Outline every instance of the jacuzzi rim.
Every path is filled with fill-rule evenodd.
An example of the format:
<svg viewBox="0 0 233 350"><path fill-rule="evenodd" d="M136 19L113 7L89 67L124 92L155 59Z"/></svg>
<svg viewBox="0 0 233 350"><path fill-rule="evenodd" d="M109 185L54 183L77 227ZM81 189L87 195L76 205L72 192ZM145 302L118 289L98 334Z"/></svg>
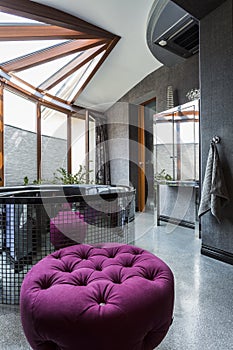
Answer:
<svg viewBox="0 0 233 350"><path fill-rule="evenodd" d="M107 200L111 200L117 198L122 198L130 196L134 196L136 191L133 187L122 185L100 185L81 184L77 185L44 185L22 186L6 187L2 187L0 191L0 204L29 204L52 203L50 202L59 203L63 203L64 201L69 202L80 202L92 200L96 200L97 197ZM70 189L74 189L78 190L79 188L86 189L96 189L94 188L105 189L112 192L97 192L93 194L65 194L64 190ZM34 194L31 197L30 194ZM61 196L61 191L63 193Z"/></svg>

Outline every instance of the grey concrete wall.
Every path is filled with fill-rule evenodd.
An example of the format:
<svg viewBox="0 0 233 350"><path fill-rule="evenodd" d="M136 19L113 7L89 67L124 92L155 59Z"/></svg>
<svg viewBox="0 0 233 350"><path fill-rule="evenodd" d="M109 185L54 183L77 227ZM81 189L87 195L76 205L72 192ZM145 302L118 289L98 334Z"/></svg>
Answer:
<svg viewBox="0 0 233 350"><path fill-rule="evenodd" d="M5 162L4 166L5 180L5 186L23 185L23 180L26 175L31 181L37 178L37 154L36 133L30 132L17 128L11 126L5 125L4 128L4 152Z"/></svg>
<svg viewBox="0 0 233 350"><path fill-rule="evenodd" d="M26 175L31 183L37 178L37 151L36 134L32 132L27 131L17 128L11 126L5 125L4 130L4 142L5 164L5 186L10 186L23 185L23 180ZM44 179L53 179L53 173L58 167L62 166L66 168L66 141L61 139L42 136L42 151L43 175Z"/></svg>
<svg viewBox="0 0 233 350"><path fill-rule="evenodd" d="M42 136L42 179L43 179L49 182L49 180L53 179L54 175L54 173L58 168L62 167L66 169L67 169L67 144L66 140L59 138L52 137L46 136Z"/></svg>
<svg viewBox="0 0 233 350"><path fill-rule="evenodd" d="M201 124L202 164L202 177L203 179L209 148L210 141L215 134L221 137L221 141L218 147L224 175L231 200L229 204L224 208L222 218L222 223L218 224L214 217L209 212L202 217L201 223L202 231L202 240L203 244L212 248L221 250L227 253L233 254L233 164L233 139L232 135L233 125L233 116L232 112L233 96L233 41L232 0L227 0L218 8L203 19L200 23L200 51L201 83Z"/></svg>
<svg viewBox="0 0 233 350"><path fill-rule="evenodd" d="M108 134L109 142L108 140L109 153L111 177L111 183L113 184L130 185L129 176L129 127L128 129L129 121L129 107L128 103L117 103L110 108L106 113L108 128Z"/></svg>
<svg viewBox="0 0 233 350"><path fill-rule="evenodd" d="M170 84L173 88L174 100L174 106L180 105L188 102L186 95L187 92L193 88L199 88L199 58L197 54L189 58L184 63L178 64L172 67L167 67L163 66L150 74L119 100L122 101L137 104L144 102L156 96L156 111L161 112L167 109L167 88Z"/></svg>

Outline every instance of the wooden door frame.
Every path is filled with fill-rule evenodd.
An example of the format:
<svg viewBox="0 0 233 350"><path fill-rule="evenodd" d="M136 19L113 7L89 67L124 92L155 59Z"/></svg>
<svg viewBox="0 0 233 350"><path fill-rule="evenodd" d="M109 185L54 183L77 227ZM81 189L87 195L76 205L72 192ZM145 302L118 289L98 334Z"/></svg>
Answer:
<svg viewBox="0 0 233 350"><path fill-rule="evenodd" d="M146 207L146 202L148 195L146 192L146 151L145 128L145 107L147 107L150 103L155 102L156 102L156 97L153 97L148 100L143 102L139 105L138 114L138 210L140 211L144 211Z"/></svg>

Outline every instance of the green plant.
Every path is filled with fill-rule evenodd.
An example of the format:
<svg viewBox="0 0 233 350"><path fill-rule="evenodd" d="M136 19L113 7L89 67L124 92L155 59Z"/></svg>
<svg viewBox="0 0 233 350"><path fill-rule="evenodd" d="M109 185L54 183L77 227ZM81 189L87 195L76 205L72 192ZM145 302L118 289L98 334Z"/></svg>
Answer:
<svg viewBox="0 0 233 350"><path fill-rule="evenodd" d="M25 176L23 180L24 180L24 184L25 186L29 184L29 180L27 176Z"/></svg>
<svg viewBox="0 0 233 350"><path fill-rule="evenodd" d="M94 171L92 170L87 170L86 166L79 165L79 169L77 173L73 174L69 173L65 168L61 167L56 170L54 174L54 176L52 180L47 180L41 179L37 180L33 180L32 184L34 185L49 184L55 184L59 183L66 184L80 184L91 183L93 182L89 180L89 174ZM24 185L29 185L29 179L26 175L24 178Z"/></svg>
<svg viewBox="0 0 233 350"><path fill-rule="evenodd" d="M33 180L33 185L39 185L43 183L43 180L41 179L37 180Z"/></svg>
<svg viewBox="0 0 233 350"><path fill-rule="evenodd" d="M54 180L57 181L58 181L64 184L84 184L88 182L90 183L90 181L88 181L88 175L94 170L88 170L87 171L86 166L79 165L79 169L77 173L73 174L70 173L65 169L61 167L59 169L58 168L54 174Z"/></svg>
<svg viewBox="0 0 233 350"><path fill-rule="evenodd" d="M172 180L172 179L171 175L167 174L165 169L163 169L158 173L156 173L154 177L155 181L168 180L166 181Z"/></svg>
<svg viewBox="0 0 233 350"><path fill-rule="evenodd" d="M55 184L54 180L48 180L42 179L34 180L31 182L30 182L28 177L26 175L23 180L24 182L25 187L27 185L36 185L47 184L51 184L51 183Z"/></svg>

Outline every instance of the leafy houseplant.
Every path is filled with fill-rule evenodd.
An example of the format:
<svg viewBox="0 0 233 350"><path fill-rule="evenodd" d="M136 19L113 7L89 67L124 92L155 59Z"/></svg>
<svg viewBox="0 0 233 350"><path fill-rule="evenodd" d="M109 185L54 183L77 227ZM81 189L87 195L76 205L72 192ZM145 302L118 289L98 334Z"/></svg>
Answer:
<svg viewBox="0 0 233 350"><path fill-rule="evenodd" d="M54 180L57 181L61 182L63 184L84 184L88 182L91 183L88 180L89 174L94 170L88 170L87 171L86 166L79 165L79 169L77 173L73 174L73 175L70 173L65 169L61 167L54 173Z"/></svg>
<svg viewBox="0 0 233 350"><path fill-rule="evenodd" d="M27 176L25 176L24 179L24 184L25 186L29 184L29 180Z"/></svg>
<svg viewBox="0 0 233 350"><path fill-rule="evenodd" d="M55 184L59 183L66 184L80 184L93 183L93 182L89 180L89 174L94 171L92 170L87 170L86 166L79 165L79 169L77 173L73 174L69 173L65 168L61 167L56 170L54 174L54 178L51 180L44 180L42 179L33 181L32 184L36 185L45 184ZM24 185L30 185L29 180L27 176L25 176L24 179Z"/></svg>
<svg viewBox="0 0 233 350"><path fill-rule="evenodd" d="M170 176L168 173L166 173L165 169L163 169L158 173L156 173L154 178L155 180L155 181L168 180L166 181L172 180L171 174Z"/></svg>

